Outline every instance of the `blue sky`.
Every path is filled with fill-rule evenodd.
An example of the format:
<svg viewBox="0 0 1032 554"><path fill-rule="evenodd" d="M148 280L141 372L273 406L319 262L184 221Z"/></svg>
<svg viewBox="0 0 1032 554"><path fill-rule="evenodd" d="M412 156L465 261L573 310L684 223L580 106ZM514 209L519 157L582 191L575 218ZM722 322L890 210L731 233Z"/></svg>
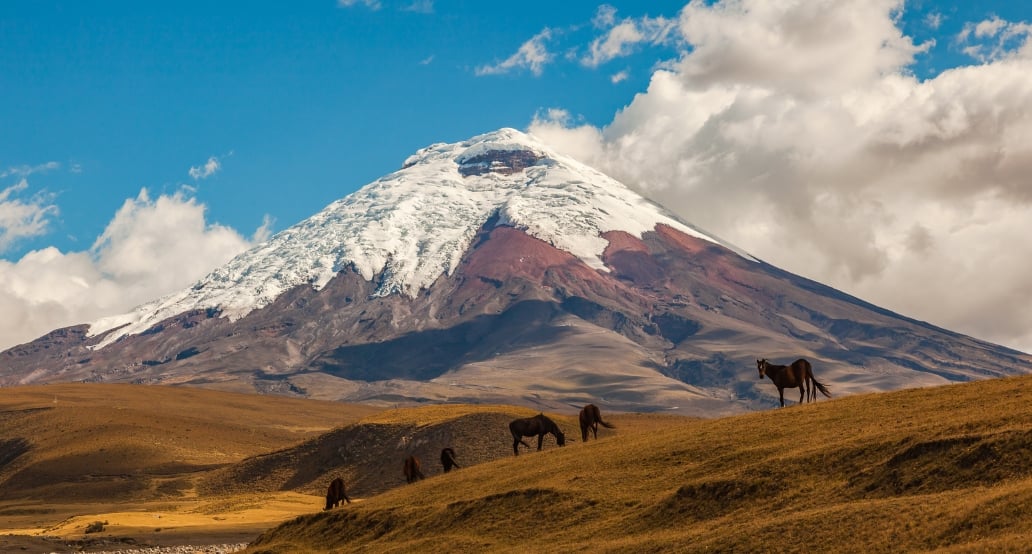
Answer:
<svg viewBox="0 0 1032 554"><path fill-rule="evenodd" d="M587 45L593 36L591 22L599 4L583 2L522 2L518 10L491 2L384 2L378 10L360 4L349 8L331 1L294 3L230 2L14 2L0 7L0 66L5 84L0 90L1 119L6 130L0 139L0 168L56 162L61 166L29 180L32 189L52 192L61 211L46 235L14 245L3 255L13 257L50 243L64 250L89 248L123 201L145 187L158 194L186 184L197 187L196 197L207 205L210 219L248 233L259 227L267 213L281 230L398 166L408 154L429 143L458 140L504 126L524 128L538 109L564 105L591 121L603 123L647 83L652 65L673 55L673 48L644 52L606 68L588 69L574 63L556 63L537 76L525 69L505 75L477 76L476 68L509 58L521 44L548 27L564 34L556 43ZM214 156L220 161L220 171L201 182L187 173ZM650 6L651 13L676 15L678 2L657 2ZM611 84L611 73L629 68L627 81Z"/></svg>
<svg viewBox="0 0 1032 554"><path fill-rule="evenodd" d="M0 330L0 347L50 329L124 309L188 284L267 233L282 230L391 170L415 150L434 142L452 142L502 127L528 128L658 200L686 218L774 263L916 317L1006 344L1032 348L1032 318L1016 313L1001 320L972 306L1007 306L1029 293L1018 284L1023 267L1005 267L1000 282L990 288L972 271L916 295L901 282L928 282L936 264L954 262L938 246L948 241L971 248L996 240L1016 256L1028 248L1012 222L1025 220L1024 183L996 173L934 188L927 182L953 183L942 175L914 176L950 153L915 153L916 139L876 162L877 176L846 186L887 140L930 126L948 130L950 121L971 123L964 143L986 152L1025 152L1024 128L1003 129L1026 115L1026 90L1018 76L1006 91L976 98L972 90L1023 63L1032 9L1021 2L773 1L755 4L753 0L640 2L463 2L440 0L331 0L290 3L238 2L76 2L14 0L0 6L0 262L0 306L19 316ZM850 157L834 168L769 164L773 151L795 161L824 151L813 145L780 144L789 127L764 127L787 110L835 104L837 112L798 114L806 129L826 129L842 109L852 110L854 122L840 134L871 133L878 141L843 147ZM748 227L750 197L831 209L870 210L863 221L884 224L885 233L847 219L839 237L816 215L804 226ZM722 142L721 160L735 160L737 174L695 165L706 147L704 131L680 132L699 118L723 124L724 136L748 121L771 143L763 150ZM942 291L997 289L948 311L941 306ZM1009 98L1004 122L987 131L969 120ZM969 216L993 220L996 234L958 233ZM959 120L937 119L952 106L964 106ZM697 172L659 174L657 167L697 168ZM700 107L719 96L724 107L711 113ZM772 69L806 86L782 82L766 72ZM990 195L1014 212L994 213ZM902 112L903 98L928 100ZM890 128L921 114L912 127ZM678 124L660 133L664 120ZM842 59L821 59L830 50Z"/></svg>
<svg viewBox="0 0 1032 554"><path fill-rule="evenodd" d="M564 57L569 50L581 57L601 31L591 24L601 2L521 1L519 9L497 2L381 1L375 9L359 1L350 7L328 0L293 3L241 2L6 2L0 10L1 119L7 132L0 134L0 167L37 166L56 161L59 167L29 180L32 190L53 193L61 215L52 219L47 234L17 243L2 254L9 259L48 244L65 251L89 249L120 205L146 187L154 193L170 192L185 184L196 187L196 198L208 206L208 218L249 234L271 215L276 230L289 226L366 183L398 167L407 154L432 142L451 142L504 126L525 128L539 110L560 107L595 125L604 125L646 85L656 64L677 57L678 44L635 48L632 54L592 68ZM941 36L933 51L917 60L914 71L925 72L969 61L948 44L964 23L992 14L1011 15L1015 3L917 3L904 11L903 28L919 40ZM520 66L500 75L477 75L477 68L503 61L545 28L555 32L548 44L557 59L538 74ZM611 2L617 17L676 16L684 1ZM221 169L203 182L189 177L189 170L215 156ZM925 22L928 13L941 14L941 30L931 29ZM622 73L627 79L613 84L613 76Z"/></svg>

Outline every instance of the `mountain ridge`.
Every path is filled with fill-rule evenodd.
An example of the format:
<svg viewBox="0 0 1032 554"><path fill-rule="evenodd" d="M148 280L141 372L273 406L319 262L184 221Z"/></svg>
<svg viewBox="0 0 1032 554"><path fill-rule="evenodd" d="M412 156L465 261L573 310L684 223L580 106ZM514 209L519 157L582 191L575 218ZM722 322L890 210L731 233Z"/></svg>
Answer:
<svg viewBox="0 0 1032 554"><path fill-rule="evenodd" d="M503 129L454 144L435 143L405 160L402 169L373 182L221 266L192 286L144 305L127 314L106 317L90 324L91 336L115 330L96 346L103 347L125 334L140 333L167 316L193 309L218 309L222 315L234 320L268 304L291 287L307 283L318 290L347 265L353 265L366 280L378 279L377 296L399 293L412 297L443 274L451 274L479 228L489 220L523 230L585 260L589 266L606 270L598 258L606 246L599 234L616 228L642 233L661 221L683 231L716 242L607 176L554 151L530 136L513 129ZM518 171L510 167L515 152L525 154L517 160ZM485 158L501 159L485 166Z"/></svg>
<svg viewBox="0 0 1032 554"><path fill-rule="evenodd" d="M0 353L0 385L66 381L119 381L185 385L386 405L434 402L513 403L551 410L571 410L588 402L623 411L671 410L693 415L719 415L768 406L776 399L770 382L758 381L754 360L806 357L835 394L880 391L1032 372L1030 356L911 319L766 263L688 225L600 172L554 153L518 131L505 129L458 143L431 145L405 161L402 169L376 181L219 268L192 287L142 306L128 315L64 329Z"/></svg>

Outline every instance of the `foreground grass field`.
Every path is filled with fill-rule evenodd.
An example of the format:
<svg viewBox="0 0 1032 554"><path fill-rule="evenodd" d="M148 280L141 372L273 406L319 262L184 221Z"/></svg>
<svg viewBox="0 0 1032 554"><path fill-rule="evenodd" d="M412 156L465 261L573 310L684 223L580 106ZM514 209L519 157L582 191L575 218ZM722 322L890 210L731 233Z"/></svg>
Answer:
<svg viewBox="0 0 1032 554"><path fill-rule="evenodd" d="M439 549L476 552L922 552L1027 552L1032 540L1032 376L839 399L723 419L701 420L659 415L603 413L617 428L600 430L600 440L581 443L574 414L550 414L575 442L562 449L546 438L544 451L513 456L505 422L534 411L510 406L438 406L385 410L330 403L166 387L77 385L0 389L0 535L80 541L86 549L127 542L142 544L199 544L253 541L248 552L403 552ZM323 513L321 493L332 475L345 475L355 503ZM403 482L400 461L408 452L423 456L428 478L411 486ZM462 469L444 475L431 455L445 445L455 447ZM43 546L0 536L0 545L13 551L50 551ZM103 521L104 531L86 534L86 527Z"/></svg>
<svg viewBox="0 0 1032 554"><path fill-rule="evenodd" d="M634 416L611 417L619 429L601 440L496 460L392 490L341 509L302 516L268 532L250 547L249 552L409 552L413 551L612 552L717 551L728 552L984 552L1027 552L1032 542L1032 378L1024 377L885 394L860 396L716 420L678 420L638 425Z"/></svg>

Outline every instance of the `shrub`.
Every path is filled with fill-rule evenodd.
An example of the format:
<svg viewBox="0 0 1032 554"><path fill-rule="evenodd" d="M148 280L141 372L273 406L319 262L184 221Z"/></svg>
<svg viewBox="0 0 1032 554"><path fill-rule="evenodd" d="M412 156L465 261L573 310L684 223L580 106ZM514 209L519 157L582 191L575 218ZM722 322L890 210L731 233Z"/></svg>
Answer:
<svg viewBox="0 0 1032 554"><path fill-rule="evenodd" d="M89 534L90 533L103 532L108 521L100 522L102 521L96 521L86 526L85 533Z"/></svg>

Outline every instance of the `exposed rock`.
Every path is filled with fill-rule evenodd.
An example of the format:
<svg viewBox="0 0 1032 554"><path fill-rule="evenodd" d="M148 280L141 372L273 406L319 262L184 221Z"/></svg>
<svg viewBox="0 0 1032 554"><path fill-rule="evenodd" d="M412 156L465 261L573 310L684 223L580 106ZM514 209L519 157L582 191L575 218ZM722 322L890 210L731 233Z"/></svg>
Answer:
<svg viewBox="0 0 1032 554"><path fill-rule="evenodd" d="M491 150L459 160L459 172L462 176L466 177L488 173L496 173L504 175L509 175L520 172L542 160L544 156L530 150L515 150Z"/></svg>

